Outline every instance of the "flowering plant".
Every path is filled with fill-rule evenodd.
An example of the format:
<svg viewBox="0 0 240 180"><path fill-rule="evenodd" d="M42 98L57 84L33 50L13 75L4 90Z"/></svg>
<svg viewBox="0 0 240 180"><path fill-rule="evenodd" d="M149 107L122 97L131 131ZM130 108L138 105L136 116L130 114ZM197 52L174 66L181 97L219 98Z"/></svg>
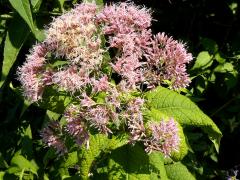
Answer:
<svg viewBox="0 0 240 180"><path fill-rule="evenodd" d="M129 174L138 178L167 177L164 163L169 165L182 160L190 148L186 141L182 126L196 126L202 128L207 133L217 149L222 134L210 118L206 115L189 99L179 93L189 85L191 81L186 71L186 66L192 59L192 55L186 51L186 45L168 36L164 33L153 34L150 28L152 19L150 10L130 3L124 3L108 5L104 7L99 7L93 3L81 3L70 11L54 19L46 30L46 37L44 41L35 45L28 56L26 61L18 70L18 78L21 82L24 96L31 102L35 103L53 113L58 113L57 118L48 122L41 132L42 139L44 144L54 149L59 158L64 157L74 157L73 164L82 178L91 176L93 172L100 174L108 172L110 178L125 177ZM136 172L126 171L125 166L133 166L134 161L148 164L147 170L143 173L141 168ZM111 152L111 154L107 159L108 165L100 168L96 167L102 156ZM134 153L142 156L145 160L134 160ZM133 161L124 166L124 158L129 158ZM116 175L115 171L122 172Z"/></svg>

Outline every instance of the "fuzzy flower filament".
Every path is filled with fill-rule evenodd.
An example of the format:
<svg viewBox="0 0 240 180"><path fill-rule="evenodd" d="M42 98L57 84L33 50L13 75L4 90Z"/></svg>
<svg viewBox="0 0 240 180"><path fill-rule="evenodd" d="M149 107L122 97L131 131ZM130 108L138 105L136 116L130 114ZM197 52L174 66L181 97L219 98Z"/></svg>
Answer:
<svg viewBox="0 0 240 180"><path fill-rule="evenodd" d="M55 121L51 121L41 132L42 139L45 144L50 147L52 147L56 150L57 154L61 155L65 155L63 154L67 153L67 149L65 145L63 139L62 141L61 136L60 134L62 130L61 129L59 122Z"/></svg>
<svg viewBox="0 0 240 180"><path fill-rule="evenodd" d="M153 151L159 151L163 153L166 157L169 157L170 156L172 152L177 151L179 150L180 142L179 131L176 123L173 118L170 118L168 121L164 120L163 120L159 123L152 123L149 125L149 129L151 132L151 136L148 138L146 138L144 144L146 147L145 151L149 153L150 153Z"/></svg>
<svg viewBox="0 0 240 180"><path fill-rule="evenodd" d="M186 66L192 59L192 55L187 52L185 44L175 40L164 33L153 34L150 28L152 19L150 10L143 7L137 6L132 3L122 3L107 5L101 9L95 3L81 3L70 11L54 19L46 30L46 39L41 43L35 45L28 56L26 61L18 70L18 78L22 85L25 97L32 102L36 102L40 100L46 86L51 86L60 91L66 92L74 99L74 103L68 105L65 110L64 116L66 119L65 127L63 132L72 137L78 145L88 144L90 130L93 130L107 135L112 134L121 127L125 127L130 135L130 143L134 144L135 142L140 141L144 143L146 147L146 152L159 151L163 152L166 156L170 156L172 152L178 150L180 141L178 134L178 127L174 120L172 119L158 123L151 123L147 128L144 119L143 113L144 107L144 99L140 98L140 94L162 84L166 80L170 81L173 85L169 88L175 89L184 88L189 85L190 79L186 71ZM60 154L65 152L65 148L63 142L51 127L55 126L51 123L42 132L43 142L49 146L55 148ZM60 59L63 63L62 67L55 68L53 59ZM149 136L148 129L151 133Z"/></svg>

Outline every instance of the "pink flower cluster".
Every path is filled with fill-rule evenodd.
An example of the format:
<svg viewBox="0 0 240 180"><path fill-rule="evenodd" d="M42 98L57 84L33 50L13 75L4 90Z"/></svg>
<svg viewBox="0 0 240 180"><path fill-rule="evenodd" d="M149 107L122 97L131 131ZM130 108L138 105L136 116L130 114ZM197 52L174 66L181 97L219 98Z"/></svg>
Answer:
<svg viewBox="0 0 240 180"><path fill-rule="evenodd" d="M190 62L192 59L192 55L186 51L185 45L165 35L165 33L158 33L155 37L154 35L154 40L152 43L152 48L148 56L148 60L150 67L158 69L159 71L160 72L155 75L159 75L159 78L172 81L174 90L182 87L186 87L191 82L186 71L186 64Z"/></svg>
<svg viewBox="0 0 240 180"><path fill-rule="evenodd" d="M60 125L59 122L55 121L51 121L41 132L42 139L45 144L50 147L52 147L57 150L57 154L62 155L66 153L67 151L67 149L65 145L63 140L61 138L61 132L62 130Z"/></svg>
<svg viewBox="0 0 240 180"><path fill-rule="evenodd" d="M150 153L153 151L161 151L166 157L170 156L173 151L178 151L178 150L180 143L180 138L178 132L178 128L176 123L173 118L171 118L167 121L163 120L159 123L153 123L149 125L149 128L152 134L151 137L146 138L144 144L146 147L145 151Z"/></svg>
<svg viewBox="0 0 240 180"><path fill-rule="evenodd" d="M177 128L172 120L167 123L163 122L149 126L152 133L151 138L146 135L146 128L144 124L142 112L144 105L144 99L134 96L132 92L142 93L142 91L151 89L168 79L172 84L171 88L176 89L188 86L190 80L186 71L186 64L192 60L192 55L186 51L185 45L167 36L163 33L153 35L150 28L152 19L150 10L128 3L113 4L99 9L94 3L83 3L78 5L72 10L54 19L50 25L46 30L46 37L45 41L34 46L23 66L18 69L18 78L22 85L25 97L32 102L36 102L40 100L46 86L52 86L60 91L65 91L75 98L78 104L72 105L66 108L65 112L66 124L63 130L75 139L76 143L80 145L88 141L89 135L89 131L93 129L105 134L112 134L114 128L119 129L122 124L126 125L130 135L130 142L143 141L146 146L146 151L149 152L156 150L163 152L166 156L170 155L171 151L178 149ZM64 152L59 139L54 134L48 126L42 133L43 139L46 144L55 148L60 152ZM53 66L56 58L64 62L61 68L57 68ZM163 129L165 126L171 129ZM148 88L142 89L143 85ZM110 58L107 58L109 51ZM174 137L176 141L174 144Z"/></svg>
<svg viewBox="0 0 240 180"><path fill-rule="evenodd" d="M30 55L28 55L26 61L23 66L19 68L17 74L18 74L18 78L20 81L22 85L24 92L24 96L34 102L39 100L40 99L43 92L43 87L44 89L45 84L42 78L40 77L44 77L45 71L43 67L45 65L46 61L45 57L47 53L47 47L43 44L37 44L32 50Z"/></svg>

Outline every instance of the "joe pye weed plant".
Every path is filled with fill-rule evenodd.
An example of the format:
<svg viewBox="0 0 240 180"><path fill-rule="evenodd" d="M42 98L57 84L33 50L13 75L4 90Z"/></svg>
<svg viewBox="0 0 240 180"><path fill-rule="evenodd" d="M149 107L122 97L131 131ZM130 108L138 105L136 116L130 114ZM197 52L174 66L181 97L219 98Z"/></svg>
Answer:
<svg viewBox="0 0 240 180"><path fill-rule="evenodd" d="M75 169L75 176L84 179L92 178L115 179L174 179L183 176L187 179L195 178L181 161L186 156L191 148L184 133L183 128L188 127L200 127L209 137L218 151L221 134L218 128L211 119L198 108L196 104L180 93L184 91L191 81L186 69L187 64L193 60L192 54L188 52L185 44L172 38L164 33L153 34L150 27L152 19L151 10L143 7L137 6L132 3L120 3L103 6L98 6L94 3L81 3L68 12L54 19L46 29L46 36L45 40L34 45L23 65L18 68L18 79L21 83L24 97L29 101L53 113L57 114L57 118L53 118L47 123L40 133L44 144L54 151L57 156L55 160L64 159L69 166Z"/></svg>

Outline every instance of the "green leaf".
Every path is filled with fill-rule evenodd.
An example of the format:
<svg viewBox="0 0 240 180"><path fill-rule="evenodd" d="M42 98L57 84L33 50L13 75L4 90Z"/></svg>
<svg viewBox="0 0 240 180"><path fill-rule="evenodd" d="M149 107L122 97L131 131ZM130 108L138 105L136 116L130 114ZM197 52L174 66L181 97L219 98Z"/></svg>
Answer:
<svg viewBox="0 0 240 180"><path fill-rule="evenodd" d="M156 168L155 173L158 174L158 177L159 175L161 179L168 179L164 165L164 159L162 154L157 152L152 152L149 156L149 163L151 168L151 166L155 168Z"/></svg>
<svg viewBox="0 0 240 180"><path fill-rule="evenodd" d="M14 166L18 168L22 171L24 169L28 171L30 171L35 174L37 175L38 166L32 161L33 162L29 161L21 155L16 154L12 159L11 162L11 166L14 167Z"/></svg>
<svg viewBox="0 0 240 180"><path fill-rule="evenodd" d="M2 157L2 153L0 153L0 168L3 169L8 167L8 165L6 161L5 162L3 155ZM0 179L1 179L1 178L0 177Z"/></svg>
<svg viewBox="0 0 240 180"><path fill-rule="evenodd" d="M212 59L212 58L207 51L203 51L199 53L197 57L194 65L191 69L192 70L201 69L205 69L210 66L211 66L212 62L213 62Z"/></svg>
<svg viewBox="0 0 240 180"><path fill-rule="evenodd" d="M217 62L222 63L224 63L226 60L222 57L220 53L216 53L214 57L215 58Z"/></svg>
<svg viewBox="0 0 240 180"><path fill-rule="evenodd" d="M43 158L43 163L45 168L47 166L49 162L57 157L54 149L52 148L50 148L46 153Z"/></svg>
<svg viewBox="0 0 240 180"><path fill-rule="evenodd" d="M99 6L103 6L104 4L103 0L96 0L96 4Z"/></svg>
<svg viewBox="0 0 240 180"><path fill-rule="evenodd" d="M15 16L10 25L7 34L4 47L4 56L2 68L2 72L0 84L0 88L1 88L7 77L11 68L16 60L16 59L21 48L27 38L29 34L30 33L26 24L22 20L19 16Z"/></svg>
<svg viewBox="0 0 240 180"><path fill-rule="evenodd" d="M29 100L24 99L24 103L21 111L20 118L21 118L24 113L28 108L31 104L31 102L27 101Z"/></svg>
<svg viewBox="0 0 240 180"><path fill-rule="evenodd" d="M54 119L54 121L58 120L61 115L61 114L56 113L49 110L46 111L45 120L49 121L53 121Z"/></svg>
<svg viewBox="0 0 240 180"><path fill-rule="evenodd" d="M69 62L68 61L64 61L58 60L59 61L55 61L51 66L53 68L60 68L64 66L69 64Z"/></svg>
<svg viewBox="0 0 240 180"><path fill-rule="evenodd" d="M185 140L185 136L183 132L183 130L180 124L175 120L175 121L177 124L179 131L178 136L179 134L180 140L180 146L178 151L172 153L171 158L176 161L179 161L183 159L188 152L188 148ZM165 114L160 111L156 109L152 108L150 111L146 112L145 112L147 116L151 119L150 122L152 121L159 122L163 120L163 119L168 120L171 116L169 117Z"/></svg>
<svg viewBox="0 0 240 180"><path fill-rule="evenodd" d="M80 160L81 158L80 165L80 174L83 180L84 179L88 179L88 177L91 172L90 172L94 162L95 162L97 157L102 153L109 153L113 150L117 148L122 146L127 143L127 141L125 137L114 137L111 139L109 139L106 135L100 134L96 134L98 135L90 135L90 142L89 149L85 149L87 148L83 146L81 154L79 156Z"/></svg>
<svg viewBox="0 0 240 180"><path fill-rule="evenodd" d="M65 0L58 0L58 2L60 6L62 12L64 12L64 6Z"/></svg>
<svg viewBox="0 0 240 180"><path fill-rule="evenodd" d="M1 19L0 20L0 44L1 44L5 36L6 32L6 22L8 21Z"/></svg>
<svg viewBox="0 0 240 180"><path fill-rule="evenodd" d="M4 179L5 172L4 171L0 171L0 179Z"/></svg>
<svg viewBox="0 0 240 180"><path fill-rule="evenodd" d="M24 20L28 25L31 30L35 36L36 38L40 40L40 38L38 36L38 30L35 26L33 21L31 9L29 0L9 0L9 1L13 7L19 14ZM19 32L18 36L20 34ZM24 34L23 32L22 34Z"/></svg>
<svg viewBox="0 0 240 180"><path fill-rule="evenodd" d="M39 10L42 3L42 0L31 0L31 4L33 8L34 12L38 12L38 10Z"/></svg>
<svg viewBox="0 0 240 180"><path fill-rule="evenodd" d="M42 95L42 100L37 103L37 105L43 108L43 109L47 109L51 111L56 113L63 114L65 109L69 104L69 103L73 101L72 97L68 94L66 92L62 92L58 91L52 87L46 87L44 90L43 97Z"/></svg>
<svg viewBox="0 0 240 180"><path fill-rule="evenodd" d="M214 40L206 38L204 38L200 40L202 45L203 45L204 49L210 52L210 54L215 54L218 50L218 46L216 42Z"/></svg>
<svg viewBox="0 0 240 180"><path fill-rule="evenodd" d="M162 155L159 153L153 153L149 155L144 151L142 147L137 144L133 146L131 145L126 145L117 149L112 152L110 158L108 168L108 179L127 179L131 180L144 179L148 180L149 179L153 180L162 179L164 180L167 179L166 172L164 167L164 163Z"/></svg>
<svg viewBox="0 0 240 180"><path fill-rule="evenodd" d="M186 166L185 167L182 163L178 162L170 165L165 165L165 167L167 174L168 178L172 180L194 180L196 179L189 171Z"/></svg>
<svg viewBox="0 0 240 180"><path fill-rule="evenodd" d="M94 3L94 2L99 6L103 6L104 4L103 0L83 0L84 3Z"/></svg>
<svg viewBox="0 0 240 180"><path fill-rule="evenodd" d="M67 167L71 167L77 164L78 162L78 155L77 151L73 151L75 152L68 153L68 155L66 161L64 162L64 166Z"/></svg>
<svg viewBox="0 0 240 180"><path fill-rule="evenodd" d="M214 70L214 72L223 73L230 72L234 72L235 71L234 68L233 64L226 62L228 63L221 64L217 66Z"/></svg>
<svg viewBox="0 0 240 180"><path fill-rule="evenodd" d="M209 136L210 140L214 143L216 149L218 152L220 141L222 135L220 131L213 121L205 114L199 109L197 105L188 98L184 96L166 88L162 87L159 87L154 90L147 93L146 96L148 101L147 102L150 107L151 108L149 109L154 108L170 117L172 117L182 125L189 126L194 126L202 128L204 132L206 132Z"/></svg>
<svg viewBox="0 0 240 180"><path fill-rule="evenodd" d="M30 125L26 128L26 129L23 135L21 142L21 146L22 146L21 150L21 154L25 156L29 159L32 159L33 158L33 154L32 139L32 133Z"/></svg>

